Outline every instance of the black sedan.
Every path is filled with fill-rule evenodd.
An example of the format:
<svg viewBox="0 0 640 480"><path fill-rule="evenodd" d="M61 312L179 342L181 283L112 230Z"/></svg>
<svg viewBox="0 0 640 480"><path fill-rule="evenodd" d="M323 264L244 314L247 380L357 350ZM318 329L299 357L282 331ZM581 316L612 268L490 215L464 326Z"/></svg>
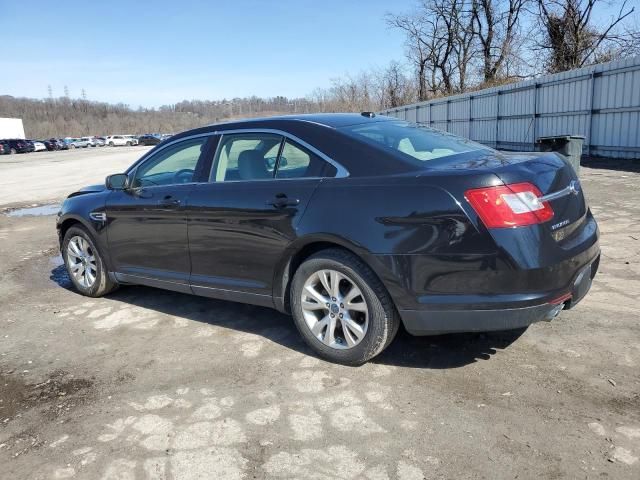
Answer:
<svg viewBox="0 0 640 480"><path fill-rule="evenodd" d="M150 146L157 145L162 142L161 138L155 135L150 134L146 134L139 137L138 138L138 145L143 146Z"/></svg>
<svg viewBox="0 0 640 480"><path fill-rule="evenodd" d="M393 339L401 322L408 332L417 335L524 328L536 321L549 320L579 302L589 289L599 263L598 227L586 204L574 169L556 154L506 154L443 132L372 114L331 114L266 118L211 126L180 133L148 152L124 173L109 176L105 185L90 186L68 196L56 221L62 254L74 286L84 295L98 297L123 284L140 284L221 299L266 306L291 314L303 338L322 357L345 364L360 364L380 353Z"/></svg>

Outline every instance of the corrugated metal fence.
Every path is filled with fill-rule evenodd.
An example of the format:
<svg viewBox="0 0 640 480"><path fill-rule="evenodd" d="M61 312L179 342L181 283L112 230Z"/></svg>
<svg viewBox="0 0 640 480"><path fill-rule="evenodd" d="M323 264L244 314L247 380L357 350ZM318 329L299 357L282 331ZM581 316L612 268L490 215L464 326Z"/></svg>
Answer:
<svg viewBox="0 0 640 480"><path fill-rule="evenodd" d="M583 153L594 156L625 158L640 158L640 57L636 57L583 68L498 87L433 100L387 110L381 113L447 131L504 150L529 151L535 149L535 139L545 136L570 134L586 136Z"/></svg>

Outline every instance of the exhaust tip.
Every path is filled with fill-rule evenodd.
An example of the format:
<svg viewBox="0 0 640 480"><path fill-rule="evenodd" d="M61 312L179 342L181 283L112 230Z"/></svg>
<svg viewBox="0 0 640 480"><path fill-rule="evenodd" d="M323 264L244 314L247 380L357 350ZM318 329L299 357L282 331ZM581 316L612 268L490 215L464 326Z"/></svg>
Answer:
<svg viewBox="0 0 640 480"><path fill-rule="evenodd" d="M544 319L545 321L549 322L556 318L563 309L564 307L564 303L560 303L556 305L555 305L547 314Z"/></svg>

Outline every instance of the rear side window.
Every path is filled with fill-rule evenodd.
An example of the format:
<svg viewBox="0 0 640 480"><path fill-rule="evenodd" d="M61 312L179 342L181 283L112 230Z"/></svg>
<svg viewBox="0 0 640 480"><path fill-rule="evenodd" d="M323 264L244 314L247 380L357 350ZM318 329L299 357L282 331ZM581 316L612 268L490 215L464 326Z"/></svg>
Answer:
<svg viewBox="0 0 640 480"><path fill-rule="evenodd" d="M455 136L445 132L401 121L384 121L380 122L353 125L342 127L341 131L353 137L393 151L399 152L421 162L425 162L436 159L474 151L491 151L489 148L461 137Z"/></svg>
<svg viewBox="0 0 640 480"><path fill-rule="evenodd" d="M276 178L282 179L285 178L294 178L315 177L328 176L328 172L325 170L325 166L330 167L335 168L328 164L317 155L287 139L284 144L278 163Z"/></svg>
<svg viewBox="0 0 640 480"><path fill-rule="evenodd" d="M242 181L276 179L286 179L320 177L333 177L338 172L336 168L308 149L283 136L271 133L224 134L218 147L210 180L218 182L229 181Z"/></svg>
<svg viewBox="0 0 640 480"><path fill-rule="evenodd" d="M276 164L282 140L282 136L266 133L249 133L246 134L223 135L222 139L217 150L212 177L215 182L245 180L261 180L273 178Z"/></svg>

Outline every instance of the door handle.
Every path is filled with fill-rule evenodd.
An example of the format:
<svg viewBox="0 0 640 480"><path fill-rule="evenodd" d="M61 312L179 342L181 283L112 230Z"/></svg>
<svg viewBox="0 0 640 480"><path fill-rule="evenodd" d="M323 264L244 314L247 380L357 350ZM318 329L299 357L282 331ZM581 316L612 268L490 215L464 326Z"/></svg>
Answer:
<svg viewBox="0 0 640 480"><path fill-rule="evenodd" d="M170 196L167 196L157 202L158 207L173 208L180 206L181 202L179 199L176 199Z"/></svg>
<svg viewBox="0 0 640 480"><path fill-rule="evenodd" d="M300 203L300 199L290 199L284 194L277 194L273 199L267 202L267 205L270 205L276 208L282 208L290 206L296 206Z"/></svg>

